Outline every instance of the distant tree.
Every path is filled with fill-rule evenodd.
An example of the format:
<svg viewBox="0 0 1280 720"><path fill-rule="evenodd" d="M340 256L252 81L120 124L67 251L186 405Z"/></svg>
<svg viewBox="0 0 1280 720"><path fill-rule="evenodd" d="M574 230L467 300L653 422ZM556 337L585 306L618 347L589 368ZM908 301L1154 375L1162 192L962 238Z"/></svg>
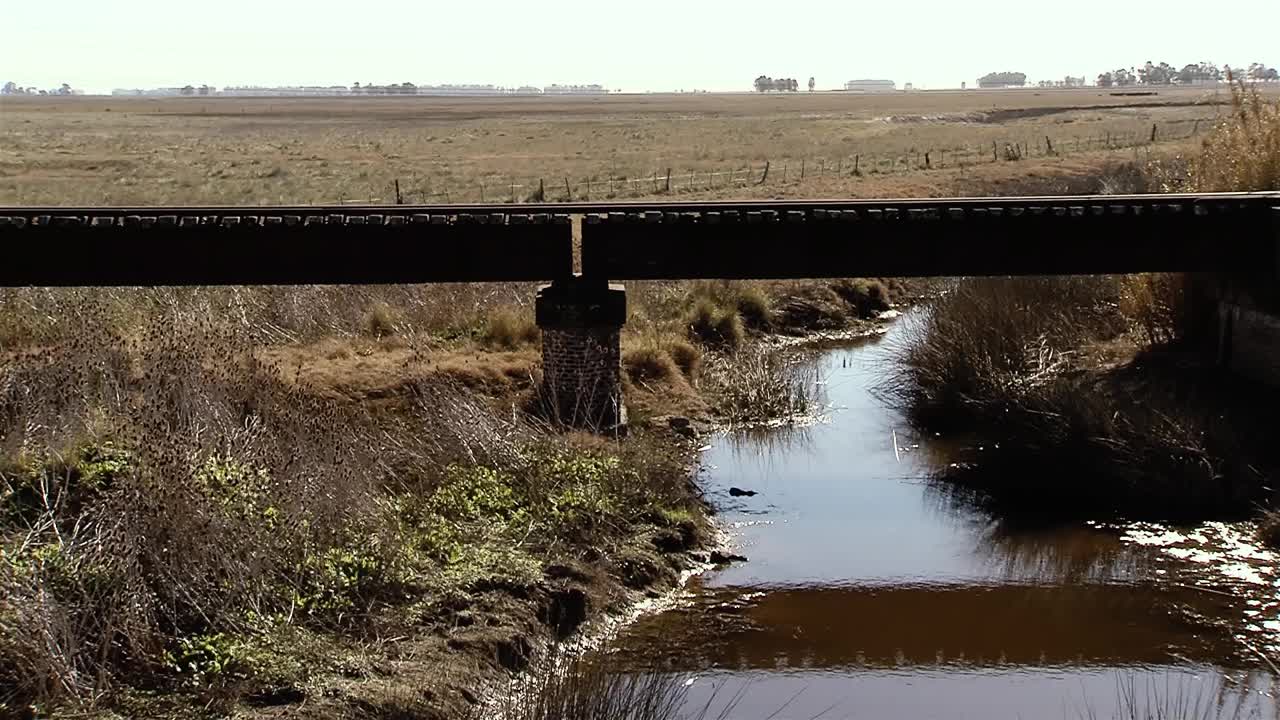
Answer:
<svg viewBox="0 0 1280 720"><path fill-rule="evenodd" d="M212 94L213 88L206 84L204 84L199 88L198 93L201 96L208 96Z"/></svg>
<svg viewBox="0 0 1280 720"><path fill-rule="evenodd" d="M1134 85L1137 81L1137 77L1135 73L1132 69L1119 68L1111 73L1115 85L1121 87L1126 87Z"/></svg>
<svg viewBox="0 0 1280 720"><path fill-rule="evenodd" d="M187 85L180 89L180 94L186 96L190 96L195 94L195 88L191 85Z"/></svg>
<svg viewBox="0 0 1280 720"><path fill-rule="evenodd" d="M816 82L815 78L811 76L808 82L808 88L809 92L814 92L816 87Z"/></svg>
<svg viewBox="0 0 1280 720"><path fill-rule="evenodd" d="M21 94L21 89L12 80L4 84L3 88L0 88L0 94L5 95Z"/></svg>
<svg viewBox="0 0 1280 720"><path fill-rule="evenodd" d="M1280 79L1280 72L1275 68L1268 68L1264 63L1251 63L1247 72L1248 80L1265 82Z"/></svg>
<svg viewBox="0 0 1280 720"><path fill-rule="evenodd" d="M980 87L990 88L993 87L1023 87L1026 83L1026 74L1019 72L993 72L983 76L978 81Z"/></svg>
<svg viewBox="0 0 1280 720"><path fill-rule="evenodd" d="M360 94L361 90L361 83L357 81L352 84L351 89L352 94Z"/></svg>
<svg viewBox="0 0 1280 720"><path fill-rule="evenodd" d="M755 91L763 93L773 88L773 79L763 74L755 79L754 83Z"/></svg>
<svg viewBox="0 0 1280 720"><path fill-rule="evenodd" d="M62 83L60 87L57 92L58 95L71 95L73 91L70 85L66 83Z"/></svg>
<svg viewBox="0 0 1280 720"><path fill-rule="evenodd" d="M1162 62L1157 65L1149 61L1137 72L1140 83L1147 85L1165 85L1172 84L1178 73L1175 69L1166 62Z"/></svg>
<svg viewBox="0 0 1280 720"><path fill-rule="evenodd" d="M788 90L792 92L798 91L799 85L798 81L795 79L788 79Z"/></svg>
<svg viewBox="0 0 1280 720"><path fill-rule="evenodd" d="M1104 87L1109 88L1114 86L1115 82L1113 73L1108 72L1097 75L1097 85L1100 87Z"/></svg>

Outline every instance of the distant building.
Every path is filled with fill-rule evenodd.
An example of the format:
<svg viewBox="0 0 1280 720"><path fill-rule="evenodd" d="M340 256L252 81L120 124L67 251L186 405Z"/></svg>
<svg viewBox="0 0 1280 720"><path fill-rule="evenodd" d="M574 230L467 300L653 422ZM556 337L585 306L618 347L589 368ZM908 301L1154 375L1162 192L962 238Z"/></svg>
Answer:
<svg viewBox="0 0 1280 720"><path fill-rule="evenodd" d="M850 92L876 93L897 91L896 84L893 80L875 79L863 79L859 80L852 80L845 83L844 90Z"/></svg>

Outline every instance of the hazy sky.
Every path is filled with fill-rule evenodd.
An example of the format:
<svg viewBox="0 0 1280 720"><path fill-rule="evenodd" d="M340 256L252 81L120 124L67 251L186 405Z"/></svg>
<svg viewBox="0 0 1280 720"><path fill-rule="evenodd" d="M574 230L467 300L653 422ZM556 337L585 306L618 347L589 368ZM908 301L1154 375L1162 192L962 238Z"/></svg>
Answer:
<svg viewBox="0 0 1280 720"><path fill-rule="evenodd" d="M577 0L351 1L311 0L11 0L0 19L0 80L51 88L63 82L95 92L120 87L257 84L444 83L534 84L599 83L626 91L690 89L747 90L756 74L818 80L819 88L831 88L853 78L882 77L926 87L956 87L991 70L1021 70L1035 80L1084 75L1092 79L1102 70L1164 60L1177 65L1203 60L1242 66L1254 61L1280 65L1280 0L1122 2L1098 0L1046 3L1030 0L912 1L754 0L646 0L629 3Z"/></svg>

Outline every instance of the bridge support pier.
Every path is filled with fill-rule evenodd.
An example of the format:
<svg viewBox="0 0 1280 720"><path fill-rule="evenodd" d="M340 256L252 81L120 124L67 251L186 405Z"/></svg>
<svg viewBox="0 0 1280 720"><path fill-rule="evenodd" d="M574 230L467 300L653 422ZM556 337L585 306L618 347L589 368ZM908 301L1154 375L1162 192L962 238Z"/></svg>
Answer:
<svg viewBox="0 0 1280 720"><path fill-rule="evenodd" d="M543 377L541 391L543 409L555 420L566 425L605 431L615 431L626 425L626 414L622 399L620 360L620 332L627 316L624 286L574 277L541 287L536 298L536 321L542 332Z"/></svg>

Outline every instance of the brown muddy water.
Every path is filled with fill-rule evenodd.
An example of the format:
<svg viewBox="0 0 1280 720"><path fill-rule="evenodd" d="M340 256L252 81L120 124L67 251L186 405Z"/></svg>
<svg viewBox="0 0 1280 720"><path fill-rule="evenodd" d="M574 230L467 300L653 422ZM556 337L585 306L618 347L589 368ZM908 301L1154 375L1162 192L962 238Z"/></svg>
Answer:
<svg viewBox="0 0 1280 720"><path fill-rule="evenodd" d="M904 329L901 321L881 338L821 353L815 358L828 411L822 421L800 428L726 433L704 452L703 486L746 561L695 579L671 609L642 617L620 634L606 654L624 673L661 672L682 685L685 716L717 718L940 718L1277 717L1277 682L1268 658L1280 658L1280 629L1274 556L1252 545L1249 526L1212 524L1192 528L1087 523L1032 529L982 514L933 478L950 463L992 451L917 435L875 396L893 346ZM753 497L731 497L730 487L754 490Z"/></svg>

